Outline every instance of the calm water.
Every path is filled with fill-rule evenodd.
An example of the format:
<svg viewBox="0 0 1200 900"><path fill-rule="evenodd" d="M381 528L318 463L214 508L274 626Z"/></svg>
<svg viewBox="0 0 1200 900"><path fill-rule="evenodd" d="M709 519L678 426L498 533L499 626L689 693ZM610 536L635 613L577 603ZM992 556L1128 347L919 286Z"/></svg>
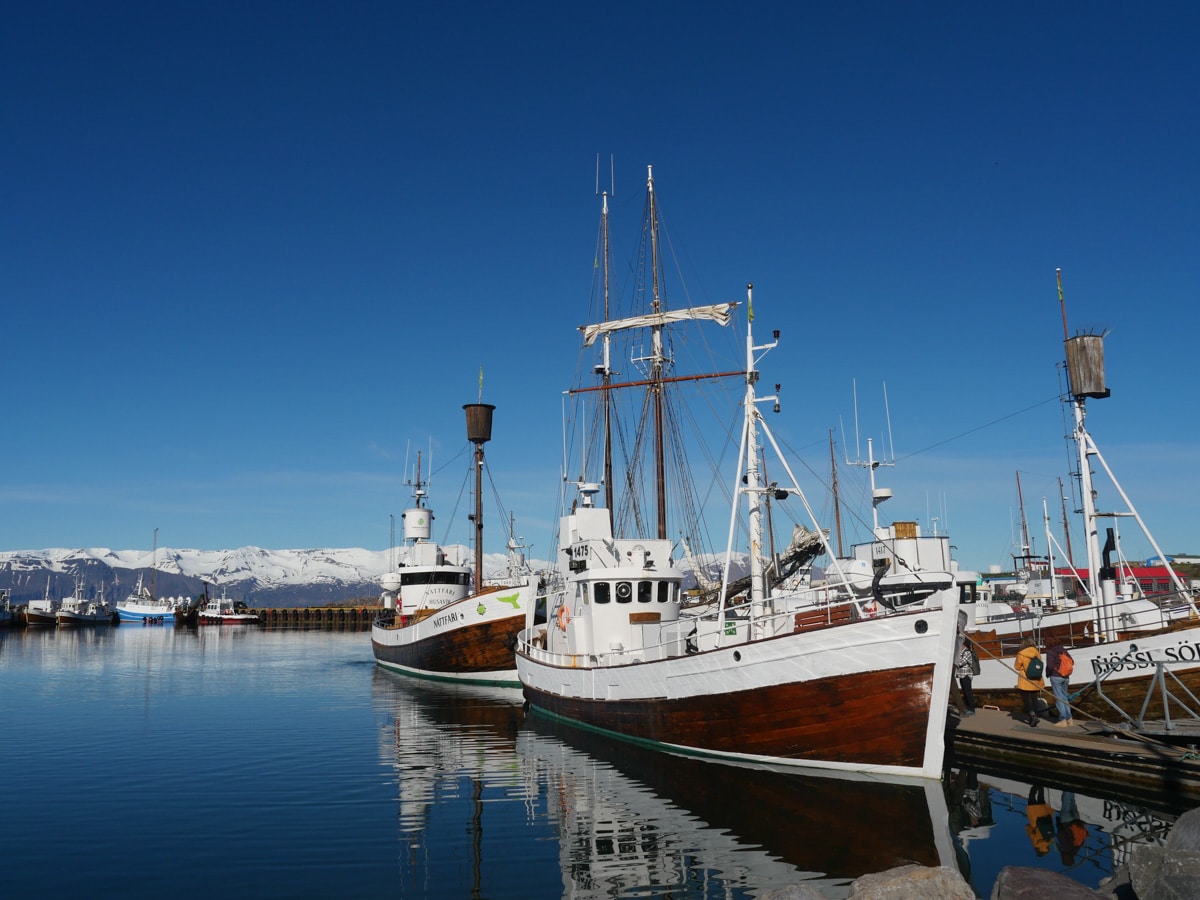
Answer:
<svg viewBox="0 0 1200 900"><path fill-rule="evenodd" d="M469 692L410 682L374 667L368 634L211 627L194 630L125 626L113 629L0 631L0 711L6 776L0 816L6 860L0 867L0 896L248 897L748 898L770 887L812 879L830 897L844 896L853 877L911 861L958 866L983 897L1004 865L1049 867L1094 888L1136 841L1159 841L1172 817L1096 798L1075 797L1087 836L1072 857L1054 843L1040 856L1026 830L1029 785L996 777L957 772L945 785L917 786L797 776L671 757L524 718L518 692L494 689ZM1046 799L1056 813L1069 798L1047 784Z"/></svg>

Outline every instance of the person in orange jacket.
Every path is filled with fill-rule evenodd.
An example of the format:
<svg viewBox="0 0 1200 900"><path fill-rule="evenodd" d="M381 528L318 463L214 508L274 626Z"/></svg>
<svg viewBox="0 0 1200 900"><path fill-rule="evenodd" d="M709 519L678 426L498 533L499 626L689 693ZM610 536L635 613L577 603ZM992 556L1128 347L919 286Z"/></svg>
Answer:
<svg viewBox="0 0 1200 900"><path fill-rule="evenodd" d="M1017 689L1021 694L1028 723L1032 728L1038 725L1038 697L1045 684L1040 672L1044 670L1044 664L1033 636L1027 636L1022 643L1015 660L1015 667L1018 675ZM1036 658L1040 664L1038 678L1027 677L1030 664Z"/></svg>

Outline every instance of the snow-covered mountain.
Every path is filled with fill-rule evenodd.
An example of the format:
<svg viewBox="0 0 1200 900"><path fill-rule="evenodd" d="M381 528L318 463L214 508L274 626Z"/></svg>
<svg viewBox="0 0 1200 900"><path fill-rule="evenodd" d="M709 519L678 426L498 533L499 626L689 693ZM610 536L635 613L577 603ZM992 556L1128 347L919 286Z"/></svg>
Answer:
<svg viewBox="0 0 1200 900"><path fill-rule="evenodd" d="M258 607L312 605L358 599L374 601L380 594L379 580L392 566L392 552L356 548L289 550L269 550L252 546L229 550L196 550L159 548L157 552L129 550L114 551L106 548L58 549L0 552L0 588L9 588L13 601L20 604L49 592L52 597L70 595L78 578L89 596L101 591L109 600L122 600L134 587L140 574L149 583L153 577L156 595L193 597L203 593L205 583L223 588L229 595ZM488 575L505 573L507 565L506 554L484 554L484 571ZM468 548L457 545L445 548L448 559L470 565L474 561Z"/></svg>

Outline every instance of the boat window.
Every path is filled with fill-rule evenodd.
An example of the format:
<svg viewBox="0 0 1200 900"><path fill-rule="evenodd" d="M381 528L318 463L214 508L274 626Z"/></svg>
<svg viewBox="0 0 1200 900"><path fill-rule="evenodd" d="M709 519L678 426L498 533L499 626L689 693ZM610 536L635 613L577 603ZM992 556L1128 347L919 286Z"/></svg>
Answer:
<svg viewBox="0 0 1200 900"><path fill-rule="evenodd" d="M401 573L401 585L437 584L464 585L468 584L469 573L447 572L419 572L417 573Z"/></svg>
<svg viewBox="0 0 1200 900"><path fill-rule="evenodd" d="M618 603L629 603L632 599L632 586L631 582L625 581L616 583L616 595Z"/></svg>
<svg viewBox="0 0 1200 900"><path fill-rule="evenodd" d="M611 599L610 592L610 584L607 582L597 582L592 587L593 597L593 601L598 604L604 604L609 603Z"/></svg>
<svg viewBox="0 0 1200 900"><path fill-rule="evenodd" d="M650 603L653 599L653 582L649 581L640 581L638 584L638 595L637 599L639 603Z"/></svg>
<svg viewBox="0 0 1200 900"><path fill-rule="evenodd" d="M976 585L972 584L960 585L960 603L968 604L977 602L978 597L976 591Z"/></svg>
<svg viewBox="0 0 1200 900"><path fill-rule="evenodd" d="M668 582L663 581L659 583L658 596L658 602L663 603L670 602L672 584Z"/></svg>

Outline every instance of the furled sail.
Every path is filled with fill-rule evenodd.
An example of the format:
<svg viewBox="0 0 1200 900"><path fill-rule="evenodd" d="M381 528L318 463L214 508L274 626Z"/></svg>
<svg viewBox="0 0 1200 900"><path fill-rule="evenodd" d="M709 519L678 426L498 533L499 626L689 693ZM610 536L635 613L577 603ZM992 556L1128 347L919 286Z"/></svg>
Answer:
<svg viewBox="0 0 1200 900"><path fill-rule="evenodd" d="M580 327L584 335L584 347L591 346L600 335L633 328L663 326L673 322L692 320L705 320L714 321L723 326L728 324L731 318L731 311L737 306L737 302L732 302L646 314Z"/></svg>

